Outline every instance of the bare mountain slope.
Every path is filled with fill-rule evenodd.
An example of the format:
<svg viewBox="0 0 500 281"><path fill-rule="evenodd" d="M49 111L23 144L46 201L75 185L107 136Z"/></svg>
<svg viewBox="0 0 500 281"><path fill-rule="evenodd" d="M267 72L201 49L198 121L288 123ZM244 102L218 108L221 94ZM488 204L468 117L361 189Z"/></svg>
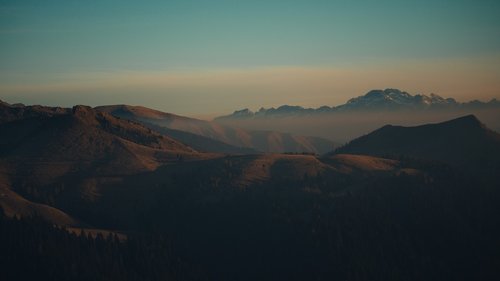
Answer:
<svg viewBox="0 0 500 281"><path fill-rule="evenodd" d="M2 135L0 152L3 157L50 158L54 160L82 161L100 159L117 159L124 157L123 153L136 156L154 154L160 155L164 152L193 154L194 150L172 139L154 132L142 125L125 120L118 119L108 114L95 111L89 107L81 106L75 106L70 113L51 116L42 116L35 118L25 118L2 124L0 130Z"/></svg>
<svg viewBox="0 0 500 281"><path fill-rule="evenodd" d="M76 106L71 110L34 107L22 107L18 108L2 105L0 116L6 116L0 123L0 161L2 197L0 202L7 211L22 214L35 213L43 216L52 221L67 225L76 225L78 221L57 210L43 204L49 204L59 208L58 200L71 205L81 200L94 200L100 196L99 191L95 189L94 181L108 181L118 180L127 175L153 170L162 164L215 157L216 155L199 153L187 146L141 125L127 120L123 120L85 106Z"/></svg>
<svg viewBox="0 0 500 281"><path fill-rule="evenodd" d="M250 131L223 125L213 122L184 117L138 106L118 105L96 107L96 110L107 112L115 116L126 119L137 121L158 131L158 127L181 131L201 136L240 148L249 148L263 152L311 152L321 154L331 150L334 146L333 142L322 138L299 136L271 131ZM189 138L179 135L179 140L186 143L190 142Z"/></svg>

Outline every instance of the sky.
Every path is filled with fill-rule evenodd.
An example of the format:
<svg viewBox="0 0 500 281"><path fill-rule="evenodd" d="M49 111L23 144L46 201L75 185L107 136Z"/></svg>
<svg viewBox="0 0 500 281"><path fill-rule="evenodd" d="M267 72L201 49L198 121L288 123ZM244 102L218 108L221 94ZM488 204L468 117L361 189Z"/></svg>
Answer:
<svg viewBox="0 0 500 281"><path fill-rule="evenodd" d="M162 1L72 1L42 1L0 0L0 99L13 103L71 106L75 104L101 105L122 103L146 106L169 112L198 117L229 113L237 109L268 107L287 104L311 107L339 105L372 89L397 88L416 94L434 93L459 100L500 98L500 1L493 0L467 1L463 0L377 1L262 0Z"/></svg>

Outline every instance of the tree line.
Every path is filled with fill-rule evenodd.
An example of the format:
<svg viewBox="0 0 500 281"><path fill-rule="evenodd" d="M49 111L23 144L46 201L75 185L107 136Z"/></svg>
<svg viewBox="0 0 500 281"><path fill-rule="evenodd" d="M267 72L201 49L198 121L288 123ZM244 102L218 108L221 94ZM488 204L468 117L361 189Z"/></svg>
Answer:
<svg viewBox="0 0 500 281"><path fill-rule="evenodd" d="M65 228L52 225L38 217L18 218L20 217L8 218L0 208L0 280L69 280L73 281L96 280L132 280L136 281L145 280L204 280L205 276L198 269L191 265L174 252L173 245L166 235L156 234L137 234L129 235L127 240L120 241L116 235L110 232L106 237L99 233L94 236L84 230L79 235L70 232Z"/></svg>

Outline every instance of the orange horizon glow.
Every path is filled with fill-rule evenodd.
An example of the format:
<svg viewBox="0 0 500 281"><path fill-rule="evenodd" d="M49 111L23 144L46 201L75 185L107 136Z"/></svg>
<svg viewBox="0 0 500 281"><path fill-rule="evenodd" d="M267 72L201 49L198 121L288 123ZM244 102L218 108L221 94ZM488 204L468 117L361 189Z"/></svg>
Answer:
<svg viewBox="0 0 500 281"><path fill-rule="evenodd" d="M343 104L350 98L362 95L372 89L398 88L413 94L426 94L435 93L445 97L451 97L463 102L476 99L487 100L500 97L500 56L465 60L411 61L381 64L329 67L284 66L253 68L225 68L205 70L158 71L154 72L136 71L127 71L62 74L53 79L46 79L37 83L24 83L21 76L16 83L5 83L0 85L0 96L9 102L38 103L48 105L70 106L74 104L84 104L95 105L123 103L141 105L175 113L199 116L212 116L231 112L236 109L249 108L253 110L263 107L274 107L286 104L308 107L333 106ZM51 104L51 98L64 101L60 104Z"/></svg>

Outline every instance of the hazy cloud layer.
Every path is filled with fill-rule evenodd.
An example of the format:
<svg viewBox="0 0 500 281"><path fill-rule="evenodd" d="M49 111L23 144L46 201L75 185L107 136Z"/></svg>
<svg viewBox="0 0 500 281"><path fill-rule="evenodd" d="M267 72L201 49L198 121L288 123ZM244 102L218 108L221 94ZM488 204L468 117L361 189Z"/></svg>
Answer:
<svg viewBox="0 0 500 281"><path fill-rule="evenodd" d="M227 121L221 121L227 125L231 125L251 130L270 130L287 132L299 135L308 135L326 138L341 143L346 142L363 135L388 124L406 126L416 126L424 124L441 122L471 114L473 114L490 129L500 132L500 110L496 109L480 109L454 110L419 111L367 112L355 112L333 113L323 115L301 116L299 117L254 119Z"/></svg>
<svg viewBox="0 0 500 281"><path fill-rule="evenodd" d="M10 102L35 103L68 106L79 104L97 105L115 103L138 104L176 113L191 115L199 115L229 113L234 110L247 107L255 109L286 104L316 107L323 105L338 105L355 96L361 95L372 89L392 87L402 89L414 93L436 93L446 97L453 97L461 101L476 99L486 100L500 96L500 57L491 57L466 60L412 61L387 64L383 66L368 64L362 67L352 67L347 65L336 67L275 67L205 70L194 70L143 72L126 71L116 72L64 73L53 74L49 73L35 79L28 74L22 75L5 75L0 86L0 96Z"/></svg>

